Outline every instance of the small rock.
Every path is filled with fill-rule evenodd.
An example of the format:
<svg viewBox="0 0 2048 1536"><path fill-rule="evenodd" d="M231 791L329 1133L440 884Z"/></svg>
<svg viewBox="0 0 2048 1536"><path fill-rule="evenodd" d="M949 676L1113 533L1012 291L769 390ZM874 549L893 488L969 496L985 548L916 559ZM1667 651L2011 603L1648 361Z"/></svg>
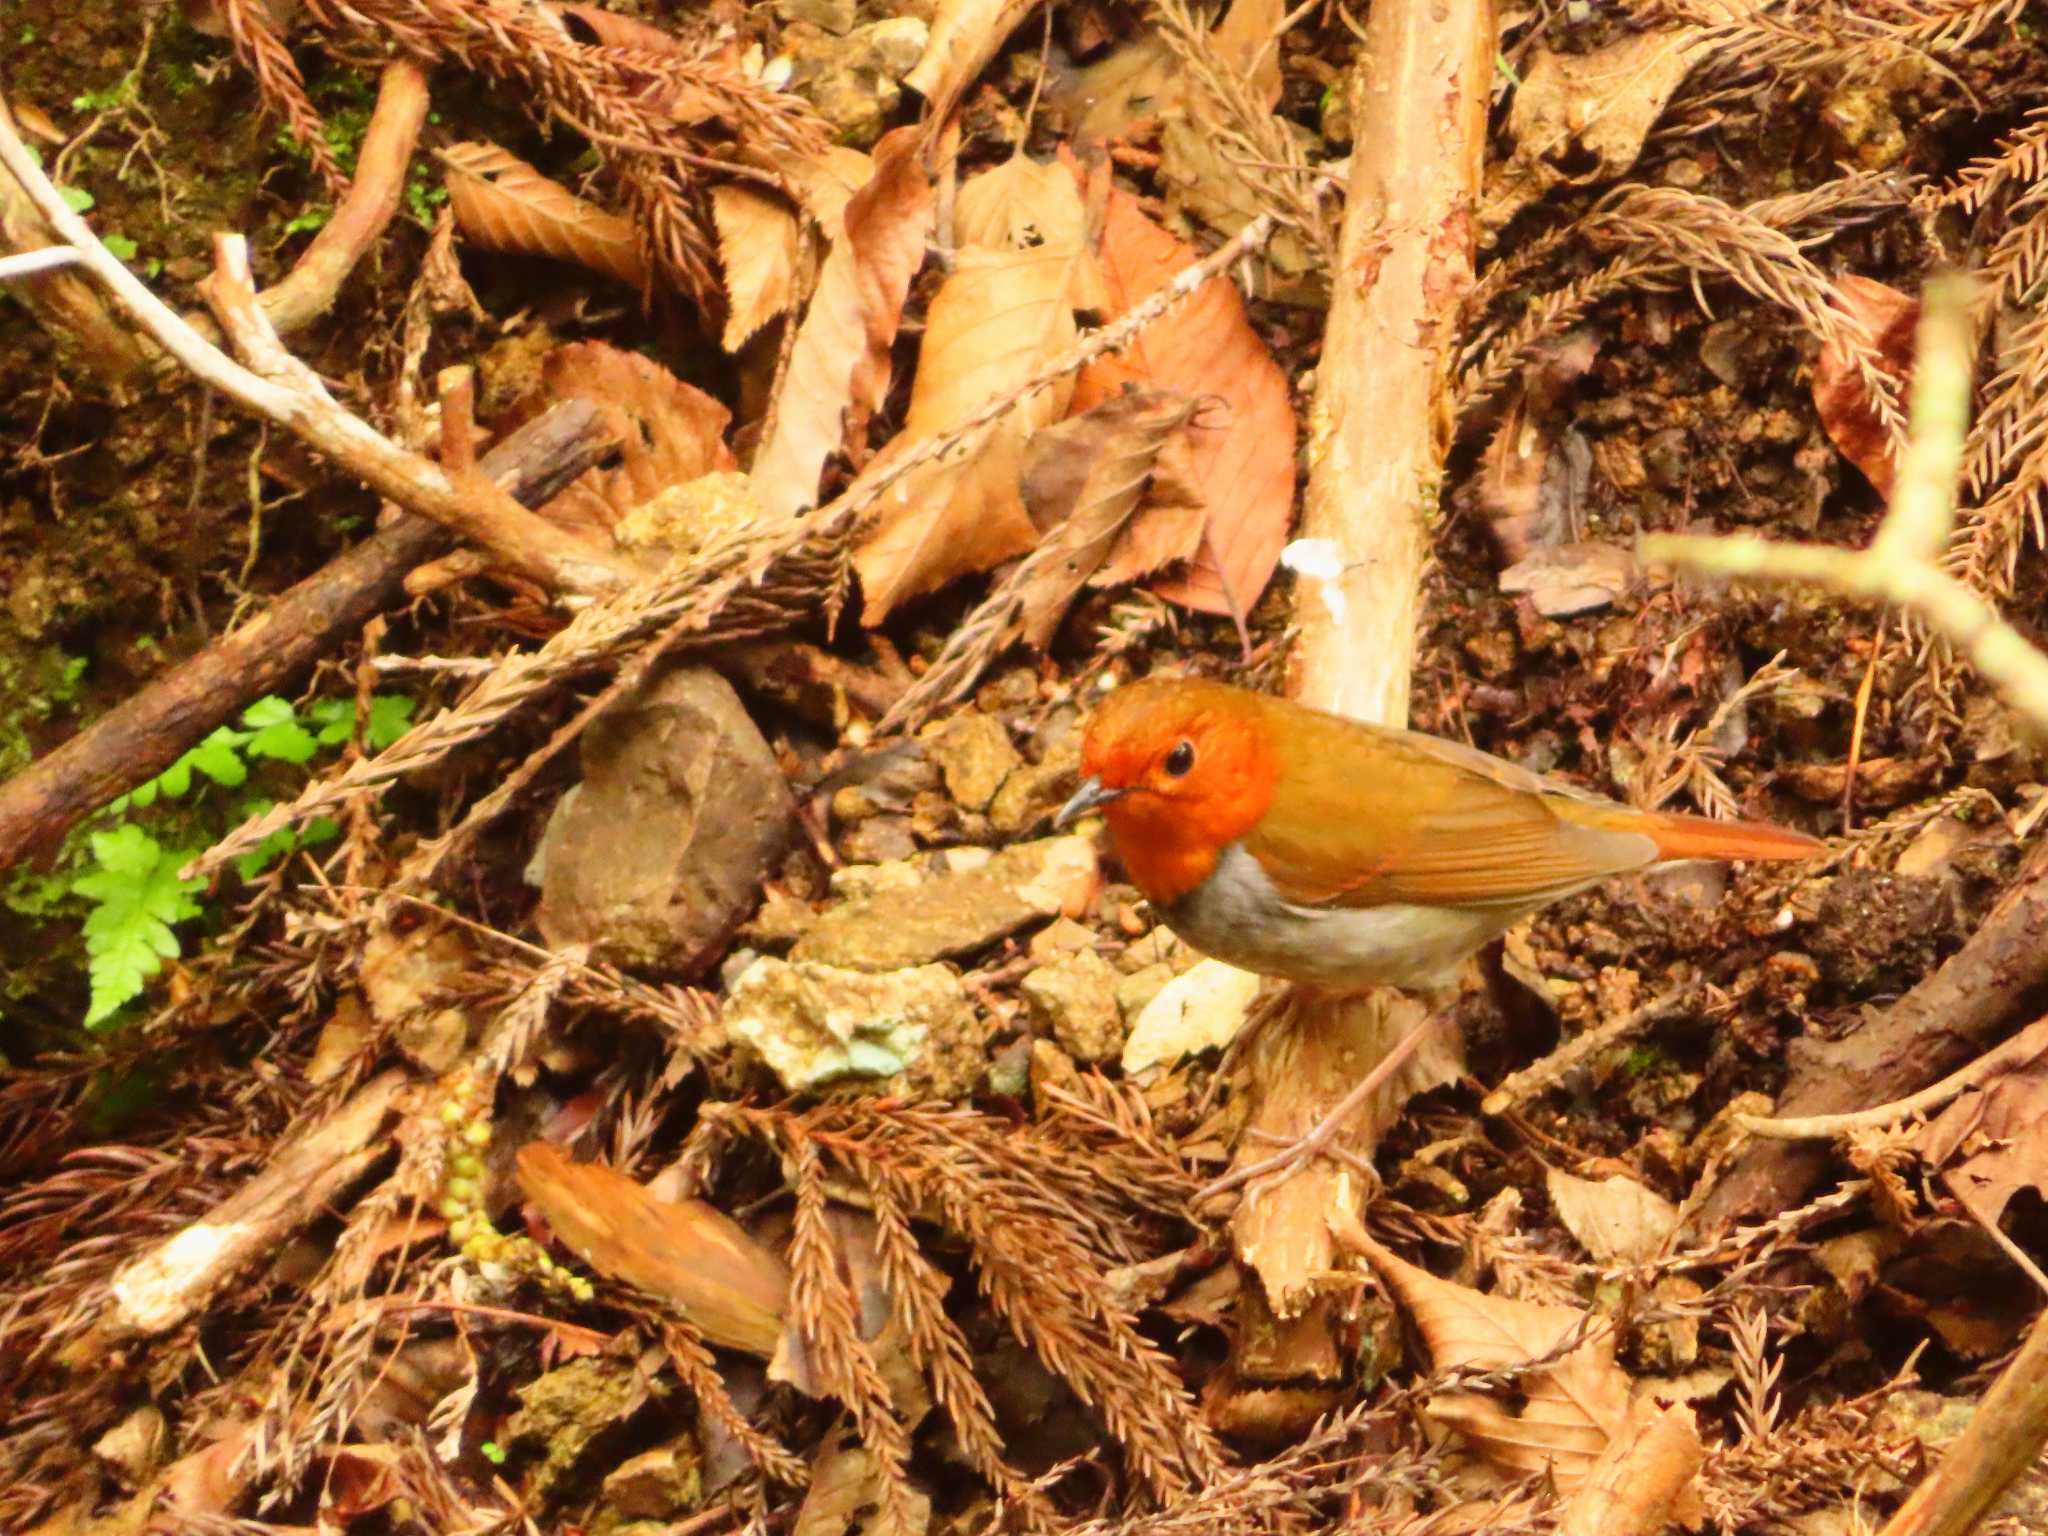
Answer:
<svg viewBox="0 0 2048 1536"><path fill-rule="evenodd" d="M554 813L543 842L542 897L535 920L550 948L588 942L597 955L631 967L683 975L697 974L716 961L789 846L795 807L776 758L728 682L707 668L681 667L658 675L596 720L582 738L584 782Z"/></svg>
<svg viewBox="0 0 2048 1536"><path fill-rule="evenodd" d="M1022 765L1007 777L989 805L989 816L996 831L1006 836L1020 835L1055 813L1076 788L1079 777L1079 735L1070 734L1050 748L1040 763Z"/></svg>
<svg viewBox="0 0 2048 1536"><path fill-rule="evenodd" d="M793 949L793 958L870 971L891 971L973 953L1040 919L1085 910L1099 880L1098 856L1092 842L1076 835L1010 846L995 853L977 868L932 876L911 887L883 888L825 913Z"/></svg>
<svg viewBox="0 0 2048 1536"><path fill-rule="evenodd" d="M982 1073L982 1032L964 985L951 969L937 964L880 972L762 958L732 983L721 1020L730 1035L751 1047L790 1090L802 1090L849 1079L890 1080L892 1090L947 1100L970 1094Z"/></svg>
<svg viewBox="0 0 2048 1536"><path fill-rule="evenodd" d="M164 1416L154 1405L145 1404L129 1414L92 1444L93 1454L117 1474L126 1485L136 1487L148 1482L161 1464L168 1437Z"/></svg>
<svg viewBox="0 0 2048 1536"><path fill-rule="evenodd" d="M1259 976L1207 958L1179 977L1169 977L1138 1011L1121 1059L1125 1073L1135 1073L1154 1065L1167 1064L1228 1044L1241 1030L1261 985ZM1151 972L1140 972L1126 979L1118 994L1120 1003L1128 989Z"/></svg>
<svg viewBox="0 0 2048 1536"><path fill-rule="evenodd" d="M968 710L954 717L931 739L929 756L939 769L946 788L955 803L968 811L986 811L1007 777L1023 763L1004 723L990 715Z"/></svg>
<svg viewBox="0 0 2048 1536"><path fill-rule="evenodd" d="M909 817L895 815L880 815L861 821L839 839L840 853L851 862L860 865L877 865L911 859L920 849Z"/></svg>
<svg viewBox="0 0 2048 1536"><path fill-rule="evenodd" d="M1028 944L1028 952L1034 963L1043 965L1063 956L1086 950L1093 951L1096 940L1095 932L1085 925L1061 916L1034 935Z"/></svg>
<svg viewBox="0 0 2048 1536"><path fill-rule="evenodd" d="M625 1522L637 1520L673 1520L695 1511L702 1499L702 1458L693 1442L687 1436L629 1458L604 1477L597 1513L593 1521L594 1536Z"/></svg>
<svg viewBox="0 0 2048 1536"><path fill-rule="evenodd" d="M1117 1003L1124 1020L1134 1028L1148 1005L1176 977L1173 968L1165 963L1154 963L1124 976L1117 989Z"/></svg>
<svg viewBox="0 0 2048 1536"><path fill-rule="evenodd" d="M913 17L899 17L854 29L843 38L823 34L794 38L795 66L790 88L807 97L834 130L840 142L856 147L872 146L902 102L901 78L916 64L930 35L928 25Z"/></svg>
<svg viewBox="0 0 2048 1536"><path fill-rule="evenodd" d="M1034 1017L1077 1062L1100 1062L1115 1058L1123 1047L1124 1031L1116 996L1121 977L1094 949L1085 949L1036 968L1022 979L1018 989Z"/></svg>
<svg viewBox="0 0 2048 1536"><path fill-rule="evenodd" d="M1162 924L1142 931L1123 950L1117 961L1118 968L1126 974L1133 974L1155 964L1165 963L1176 974L1188 970L1202 957L1169 929Z"/></svg>
<svg viewBox="0 0 2048 1536"><path fill-rule="evenodd" d="M774 9L785 21L810 23L835 36L842 36L852 30L857 18L856 0L775 0Z"/></svg>
<svg viewBox="0 0 2048 1536"><path fill-rule="evenodd" d="M517 1393L522 1405L506 1422L501 1438L508 1445L536 1448L539 1457L528 1469L522 1486L529 1499L543 1499L574 1467L592 1441L630 1416L646 1400L647 1386L631 1360L612 1357L582 1358L538 1377Z"/></svg>

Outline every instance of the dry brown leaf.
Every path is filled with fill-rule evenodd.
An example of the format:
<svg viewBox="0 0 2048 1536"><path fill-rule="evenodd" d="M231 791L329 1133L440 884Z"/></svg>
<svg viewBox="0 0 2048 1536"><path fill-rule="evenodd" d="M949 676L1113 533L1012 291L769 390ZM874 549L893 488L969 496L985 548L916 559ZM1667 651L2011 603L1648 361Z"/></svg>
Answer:
<svg viewBox="0 0 2048 1536"><path fill-rule="evenodd" d="M1918 1135L1918 1150L1931 1166L1942 1168L1948 1185L1982 1223L1997 1224L2014 1194L2031 1187L2048 1197L2048 1019L2029 1025L2014 1042L2017 1052L2029 1049L2018 1040L2033 1036L2033 1056L1963 1093Z"/></svg>
<svg viewBox="0 0 2048 1536"><path fill-rule="evenodd" d="M900 603L960 576L984 571L1033 547L1038 535L1021 499L1022 448L1032 433L1064 415L1070 390L1064 383L1042 391L981 431L954 453L907 476L884 497L877 522L854 554L865 596L862 623L877 625ZM1069 262L1034 250L1002 251L968 247L958 251L956 269L932 300L904 429L896 442L903 445L945 433L985 406L1017 391L1076 336Z"/></svg>
<svg viewBox="0 0 2048 1536"><path fill-rule="evenodd" d="M1445 1393L1430 1399L1428 1415L1466 1435L1482 1454L1513 1476L1547 1472L1567 1493L1580 1485L1628 1417L1629 1379L1614 1362L1612 1335L1608 1334L1579 1343L1553 1364L1515 1378L1524 1403L1519 1414L1478 1391ZM1348 1218L1339 1238L1365 1256L1409 1312L1427 1342L1437 1370L1493 1370L1524 1365L1552 1354L1587 1318L1577 1309L1508 1299L1449 1283L1397 1257Z"/></svg>
<svg viewBox="0 0 2048 1536"><path fill-rule="evenodd" d="M1020 633L1029 644L1043 649L1080 588L1099 572L1146 494L1162 450L1179 436L1198 404L1162 391L1132 391L1101 403L1089 412L1040 432L1028 446L1023 476L1023 498L1036 525L1053 529L1019 574Z"/></svg>
<svg viewBox="0 0 2048 1536"><path fill-rule="evenodd" d="M840 1425L823 1443L813 1464L810 1482L791 1529L791 1536L845 1536L859 1528L865 1536L923 1536L930 1522L930 1496L912 1488L905 1490L900 1517L890 1517L890 1501L883 1497L882 1473L872 1452L864 1446L850 1423Z"/></svg>
<svg viewBox="0 0 2048 1536"><path fill-rule="evenodd" d="M804 248L798 212L781 196L756 184L735 182L712 187L710 195L728 304L728 316L721 340L727 351L736 352L766 323L787 310L798 292ZM788 181L823 231L827 245L842 240L845 204L873 174L873 162L865 153L843 146L831 146L821 155L784 168Z"/></svg>
<svg viewBox="0 0 2048 1536"><path fill-rule="evenodd" d="M1035 0L941 0L933 18L924 54L903 81L927 100L927 122L935 127L949 119L963 92L998 51L1011 32L1034 7Z"/></svg>
<svg viewBox="0 0 2048 1536"><path fill-rule="evenodd" d="M1132 382L1153 385L1210 402L1190 430L1191 479L1210 500L1203 546L1186 575L1154 582L1154 591L1191 609L1242 617L1257 600L1274 572L1292 518L1295 482L1296 426L1288 382L1249 322L1239 292L1221 276L1203 285L1179 308L1145 330L1125 352L1084 368L1075 388L1075 408L1085 410ZM1111 189L1100 251L1112 302L1107 319L1122 314L1194 262L1196 254L1149 219L1129 194Z"/></svg>
<svg viewBox="0 0 2048 1536"><path fill-rule="evenodd" d="M1128 585L1154 573L1182 568L1199 553L1209 514L1209 502L1195 477L1191 429L1185 428L1167 440L1160 452L1144 500L1089 584L1099 589Z"/></svg>
<svg viewBox="0 0 2048 1536"><path fill-rule="evenodd" d="M1680 1403L1662 1407L1646 1395L1631 1403L1627 1420L1558 1515L1557 1536L1655 1536L1675 1523L1692 1529L1701 1522L1704 1513L1694 1484L1705 1463L1705 1451L1692 1409Z"/></svg>
<svg viewBox="0 0 2048 1536"><path fill-rule="evenodd" d="M1036 162L1019 153L997 167L973 176L960 187L956 203L955 228L957 244L995 249L1034 249L1072 263L1069 301L1074 309L1103 313L1112 302L1088 236L1086 211L1072 175L1061 166Z"/></svg>
<svg viewBox="0 0 2048 1536"><path fill-rule="evenodd" d="M518 254L537 254L575 262L638 289L646 285L649 269L633 222L589 203L497 145L469 141L452 145L440 153L450 172L446 180L456 224L465 240L483 249Z"/></svg>
<svg viewBox="0 0 2048 1536"><path fill-rule="evenodd" d="M875 145L873 178L846 202L843 238L831 246L797 336L777 407L773 436L762 446L751 467L759 499L770 515L788 514L816 502L822 469L850 435L858 436L888 385L890 353L910 283L923 262L934 206L933 188L922 166L915 130L898 128Z"/></svg>
<svg viewBox="0 0 2048 1536"><path fill-rule="evenodd" d="M1179 110L1187 95L1179 63L1161 37L1149 31L1049 88L1057 106L1073 125L1073 142L1092 148L1131 136L1135 128Z"/></svg>
<svg viewBox="0 0 2048 1536"><path fill-rule="evenodd" d="M1288 10L1284 0L1233 0L1228 11L1208 35L1208 42L1220 65L1246 80L1255 101L1269 111L1279 102L1283 87L1279 34Z"/></svg>
<svg viewBox="0 0 2048 1536"><path fill-rule="evenodd" d="M662 1201L628 1177L602 1165L573 1163L553 1144L537 1140L520 1149L517 1165L520 1187L547 1220L556 1235L593 1269L674 1304L712 1343L771 1358L782 1336L790 1281L782 1261L716 1208L698 1200Z"/></svg>
<svg viewBox="0 0 2048 1536"><path fill-rule="evenodd" d="M1481 215L1485 227L1497 229L1561 183L1590 183L1616 179L1636 162L1647 134L1702 53L1696 28L1682 26L1641 31L1587 54L1562 54L1542 46L1524 70L1509 111L1509 130L1515 146ZM1562 166L1589 158L1592 166L1581 174L1568 175Z"/></svg>
<svg viewBox="0 0 2048 1536"><path fill-rule="evenodd" d="M556 347L542 364L542 395L548 403L577 397L595 404L622 446L622 461L617 468L590 470L542 507L542 515L568 525L608 530L656 494L713 472L732 469L736 462L724 440L731 413L718 400L682 382L653 360L595 341Z"/></svg>
<svg viewBox="0 0 2048 1536"><path fill-rule="evenodd" d="M1888 499L1896 469L1894 437L1872 407L1870 391L1855 362L1842 347L1828 342L1821 349L1812 384L1815 407L1824 428L1839 450ZM1879 367L1903 388L1913 360L1920 301L1873 279L1849 273L1836 281L1836 306L1863 322L1873 340Z"/></svg>
<svg viewBox="0 0 2048 1536"><path fill-rule="evenodd" d="M768 321L783 313L793 301L803 239L797 213L775 193L750 184L730 183L712 187L710 197L729 312L720 342L728 352L736 352Z"/></svg>
<svg viewBox="0 0 2048 1536"><path fill-rule="evenodd" d="M1602 1263L1639 1262L1657 1255L1677 1224L1678 1207L1633 1179L1618 1175L1604 1180L1587 1180L1553 1169L1547 1173L1546 1185L1551 1205L1566 1228L1595 1259Z"/></svg>

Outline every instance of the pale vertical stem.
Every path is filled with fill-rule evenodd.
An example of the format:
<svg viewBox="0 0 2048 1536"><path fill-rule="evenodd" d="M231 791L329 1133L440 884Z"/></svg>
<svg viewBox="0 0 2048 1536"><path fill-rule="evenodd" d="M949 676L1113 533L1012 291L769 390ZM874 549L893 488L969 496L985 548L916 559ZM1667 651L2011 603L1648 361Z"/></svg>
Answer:
<svg viewBox="0 0 2048 1536"><path fill-rule="evenodd" d="M1385 724L1406 723L1424 572L1450 425L1450 363L1459 305L1471 284L1487 107L1497 36L1492 0L1385 1L1373 7L1351 80L1355 144L1329 318L1310 421L1310 463L1302 537L1322 544L1301 583L1294 693L1309 704ZM1264 1030L1249 1052L1256 1105L1240 1162L1265 1158L1273 1143L1302 1136L1339 1105L1347 1091L1428 1015L1413 1001L1392 990L1340 999L1299 989L1293 1009ZM1313 1159L1273 1184L1251 1183L1233 1224L1240 1256L1259 1276L1276 1313L1286 1317L1306 1308L1335 1257L1327 1223L1335 1211L1355 1211L1366 1193L1354 1174L1327 1159ZM1344 1128L1352 1148L1368 1147L1408 1096L1458 1070L1454 1036L1429 1041Z"/></svg>

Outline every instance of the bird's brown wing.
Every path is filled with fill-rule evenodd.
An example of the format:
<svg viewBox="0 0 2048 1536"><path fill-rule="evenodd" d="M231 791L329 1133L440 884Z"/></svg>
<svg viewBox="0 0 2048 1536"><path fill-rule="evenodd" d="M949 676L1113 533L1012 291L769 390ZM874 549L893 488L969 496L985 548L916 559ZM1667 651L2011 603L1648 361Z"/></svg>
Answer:
<svg viewBox="0 0 2048 1536"><path fill-rule="evenodd" d="M1584 818L1606 820L1610 808L1579 801L1513 764L1438 738L1366 725L1268 700L1286 713L1281 770L1270 809L1243 844L1286 898L1303 904L1363 907L1402 903L1476 907L1537 905L1653 860L1658 854L1653 838L1622 826L1589 825Z"/></svg>

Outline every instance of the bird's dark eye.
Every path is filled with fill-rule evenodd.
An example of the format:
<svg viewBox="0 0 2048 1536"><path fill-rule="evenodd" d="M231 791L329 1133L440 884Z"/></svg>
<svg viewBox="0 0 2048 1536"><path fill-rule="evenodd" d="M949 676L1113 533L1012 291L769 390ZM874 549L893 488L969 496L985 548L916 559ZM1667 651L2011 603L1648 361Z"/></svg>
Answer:
<svg viewBox="0 0 2048 1536"><path fill-rule="evenodd" d="M1192 769L1195 758L1195 750L1192 742L1183 739L1171 749L1164 761L1165 770L1170 775L1176 777L1184 776Z"/></svg>

